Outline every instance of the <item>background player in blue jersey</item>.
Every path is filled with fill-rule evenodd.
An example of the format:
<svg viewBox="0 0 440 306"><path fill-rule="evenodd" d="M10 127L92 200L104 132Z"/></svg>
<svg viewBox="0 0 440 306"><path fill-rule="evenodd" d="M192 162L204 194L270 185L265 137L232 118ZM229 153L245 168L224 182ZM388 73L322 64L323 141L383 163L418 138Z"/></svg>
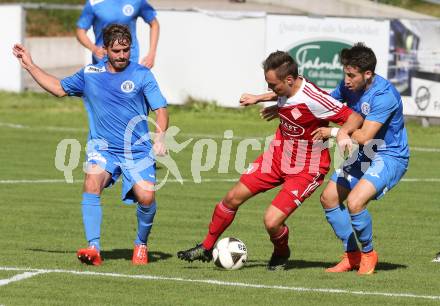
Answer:
<svg viewBox="0 0 440 306"><path fill-rule="evenodd" d="M344 126L340 129L333 130L333 136L337 135L337 142L350 144L352 139L359 144L359 148L332 176L321 196L321 201L328 221L338 237L342 240L345 250L342 261L335 266L325 270L329 272L344 272L358 269L358 275L373 274L379 257L373 247L372 219L367 209L370 200L381 198L388 191L396 185L406 172L409 160L409 150L406 130L404 126L403 108L400 95L396 89L391 83L375 73L376 57L372 50L361 43L357 43L352 48L342 50L341 55L345 78L331 94L335 98L346 103L351 108L360 114L364 119L363 125L349 136ZM361 252L357 244L356 236L361 245ZM342 203L346 199L348 210ZM329 136L328 127L324 136Z"/></svg>
<svg viewBox="0 0 440 306"><path fill-rule="evenodd" d="M148 263L147 243L156 210L155 193L155 155L164 155L166 151L164 142L165 132L168 126L167 104L152 73L147 68L129 60L130 56L130 46L132 39L128 26L122 25L111 25L104 30L104 44L108 58L96 65L88 65L75 74L60 81L34 64L29 53L22 45L16 44L13 48L13 53L18 59L23 68L27 70L42 88L58 97L69 96L83 96L89 120L89 140L87 146L87 165L82 203L83 220L88 247L77 251L78 258L85 263L99 266L102 261L100 253L100 231L102 216L100 196L104 188L111 186L122 175L122 200L127 203L137 202L137 213L138 227L132 261L136 265ZM149 138L147 116L150 109L156 113L156 132L153 145Z"/></svg>
<svg viewBox="0 0 440 306"><path fill-rule="evenodd" d="M77 23L76 37L81 44L92 52L92 56L93 64L95 64L105 56L103 45L103 29L111 24L124 24L128 26L132 35L131 56L130 60L134 62L139 62L139 46L136 34L136 21L139 16L150 26L150 44L148 54L142 58L140 63L148 68L152 68L154 64L159 36L159 23L156 17L156 12L152 6L145 0L87 0L81 15ZM90 40L86 33L89 28L93 27L95 38L95 44Z"/></svg>

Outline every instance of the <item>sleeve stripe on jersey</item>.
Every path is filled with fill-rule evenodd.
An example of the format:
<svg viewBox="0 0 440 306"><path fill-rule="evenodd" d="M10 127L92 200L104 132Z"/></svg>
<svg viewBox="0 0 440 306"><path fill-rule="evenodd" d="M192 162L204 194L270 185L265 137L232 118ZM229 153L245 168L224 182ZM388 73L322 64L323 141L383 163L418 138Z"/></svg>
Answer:
<svg viewBox="0 0 440 306"><path fill-rule="evenodd" d="M311 85L313 88L314 89L319 92L325 95L330 95L329 93L316 86L316 85L308 80L306 80L308 85Z"/></svg>
<svg viewBox="0 0 440 306"><path fill-rule="evenodd" d="M322 105L329 110L335 112L335 113L339 112L341 108L328 99L318 94L313 92L306 86L304 88L304 93L308 96Z"/></svg>
<svg viewBox="0 0 440 306"><path fill-rule="evenodd" d="M320 92L321 93L316 92L311 88L308 87L309 83L308 82L304 88L304 91L309 94L309 96L319 101L323 105L328 109L338 111L340 108L341 107L335 104L324 95L328 95L328 94L318 89Z"/></svg>

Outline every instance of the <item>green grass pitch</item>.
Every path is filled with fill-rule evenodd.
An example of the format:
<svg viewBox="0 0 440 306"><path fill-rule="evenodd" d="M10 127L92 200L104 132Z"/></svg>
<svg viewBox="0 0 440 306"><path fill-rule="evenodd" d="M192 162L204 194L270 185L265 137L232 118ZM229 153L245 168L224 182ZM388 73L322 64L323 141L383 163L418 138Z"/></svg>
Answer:
<svg viewBox="0 0 440 306"><path fill-rule="evenodd" d="M432 305L440 303L440 264L430 262L436 252L440 251L439 199L440 195L440 127L423 128L413 123L407 125L412 153L409 171L402 182L381 200L371 203L369 210L373 216L375 247L380 256L376 274L360 278L355 272L335 275L325 273L324 269L337 261L343 250L326 221L319 203L319 190L287 221L291 230L290 244L293 252L286 272L266 272L265 265L271 253L271 245L263 226L263 214L277 190L257 196L241 207L233 224L223 235L241 238L249 249L249 260L243 269L236 271L223 271L210 264L181 262L175 255L178 250L193 246L205 236L213 207L224 195L239 175L235 169L235 151L241 137L267 137L275 130L276 122L267 123L259 119L257 108L234 110L196 104L191 107L170 107L170 124L179 127L178 143L193 138L191 144L173 156L185 181L182 185L172 180L157 192L158 211L150 240L150 265L139 267L131 266L131 255L136 228L134 207L123 205L120 200L120 183L103 193L102 253L105 260L101 267L82 266L75 257L76 249L85 245L80 209L83 173L81 169L87 132L87 120L81 101L73 98L56 99L44 94L0 94L0 305L262 305ZM218 173L218 157L212 170L201 172L202 184L194 183L191 164L195 143L208 135L213 136L219 152L223 139L223 131L232 129L235 136L228 173ZM65 184L63 173L56 169L54 161L57 144L64 139L78 139L82 147L80 163L73 173L74 184ZM249 150L246 162L251 162L260 151ZM166 168L158 169L158 176L164 177Z"/></svg>

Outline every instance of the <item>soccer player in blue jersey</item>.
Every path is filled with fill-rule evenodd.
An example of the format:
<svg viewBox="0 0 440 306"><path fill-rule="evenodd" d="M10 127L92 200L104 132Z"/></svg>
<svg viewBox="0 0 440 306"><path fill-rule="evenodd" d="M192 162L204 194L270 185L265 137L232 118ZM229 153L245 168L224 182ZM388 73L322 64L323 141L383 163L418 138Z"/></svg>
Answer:
<svg viewBox="0 0 440 306"><path fill-rule="evenodd" d="M75 74L60 80L48 74L33 63L30 53L21 45L17 44L13 46L13 53L18 59L23 68L27 70L42 88L58 97L68 96L83 96L89 122L89 139L87 147L87 163L82 200L82 215L88 247L78 250L77 254L80 261L87 264L100 265L102 261L100 253L100 232L102 213L100 196L104 188L109 187L122 175L122 200L127 203L137 202L137 215L138 227L132 261L134 265L143 265L148 263L147 241L156 211L155 192L155 155L164 155L166 151L164 142L165 132L168 126L167 104L153 75L148 68L129 60L132 39L128 26L115 24L109 26L104 30L103 41L108 58L96 65L88 65ZM156 113L156 134L151 145L146 117L150 110Z"/></svg>
<svg viewBox="0 0 440 306"><path fill-rule="evenodd" d="M359 144L359 149L335 171L320 197L327 219L338 238L342 240L345 250L342 261L333 267L327 269L326 272L344 272L358 269L358 275L366 275L374 273L378 260L377 254L373 247L372 219L367 209L370 200L380 199L388 191L396 185L406 172L409 160L409 149L406 130L404 126L403 108L400 95L394 86L388 81L375 73L376 59L374 52L362 43L357 43L351 48L341 50L341 60L344 70L344 79L331 94L335 98L346 103L351 108L364 117L363 125L349 136L344 126L339 129L335 128L332 133L327 127L326 137L329 133L337 137L337 143L346 143L350 138ZM360 251L356 238L362 246ZM345 199L348 209L342 204Z"/></svg>
<svg viewBox="0 0 440 306"><path fill-rule="evenodd" d="M111 24L124 24L128 26L132 35L131 54L130 60L134 62L139 62L139 47L136 32L136 21L139 16L150 26L150 44L148 54L141 59L141 64L151 69L154 64L159 36L159 23L156 17L156 12L152 6L145 0L87 0L81 15L77 23L76 37L81 44L92 52L92 56L93 64L95 64L105 56L103 46L103 29ZM89 28L93 27L95 38L95 44L90 40L86 33Z"/></svg>

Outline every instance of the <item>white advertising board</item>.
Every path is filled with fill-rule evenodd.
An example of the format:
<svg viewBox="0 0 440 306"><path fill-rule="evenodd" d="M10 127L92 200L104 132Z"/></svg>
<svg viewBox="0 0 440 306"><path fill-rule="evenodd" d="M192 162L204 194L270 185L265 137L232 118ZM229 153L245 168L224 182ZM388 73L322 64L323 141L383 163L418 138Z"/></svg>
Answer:
<svg viewBox="0 0 440 306"><path fill-rule="evenodd" d="M152 70L164 94L170 103L182 103L190 96L197 99L215 101L220 105L230 107L237 107L240 95L244 92L260 92L266 89L261 63L264 59L265 41L265 16L261 14L255 17L238 14L224 17L200 12L159 11L157 17L160 23L161 30L155 66ZM147 52L149 44L149 27L139 18L138 23L138 36L140 47L140 56L144 57Z"/></svg>
<svg viewBox="0 0 440 306"><path fill-rule="evenodd" d="M363 42L375 52L378 62L375 72L386 78L387 74L389 39L389 21L384 20L324 17L291 16L285 15L268 15L267 20L267 35L266 54L279 50L288 51L299 64L300 73L320 87L327 89L335 88L338 82L343 79L342 68L339 62L339 53L341 49L348 47L357 42Z"/></svg>
<svg viewBox="0 0 440 306"><path fill-rule="evenodd" d="M24 23L24 11L20 5L0 5L0 35L2 42L2 48L0 48L0 67L2 67L2 73L0 75L0 90L5 90L9 91L20 92L23 87L22 70L20 65L16 58L12 54L12 48L15 43L23 43Z"/></svg>
<svg viewBox="0 0 440 306"><path fill-rule="evenodd" d="M414 77L411 78L412 96L403 98L404 110L404 115L409 115L427 117L440 117L440 82L438 82L431 80Z"/></svg>

